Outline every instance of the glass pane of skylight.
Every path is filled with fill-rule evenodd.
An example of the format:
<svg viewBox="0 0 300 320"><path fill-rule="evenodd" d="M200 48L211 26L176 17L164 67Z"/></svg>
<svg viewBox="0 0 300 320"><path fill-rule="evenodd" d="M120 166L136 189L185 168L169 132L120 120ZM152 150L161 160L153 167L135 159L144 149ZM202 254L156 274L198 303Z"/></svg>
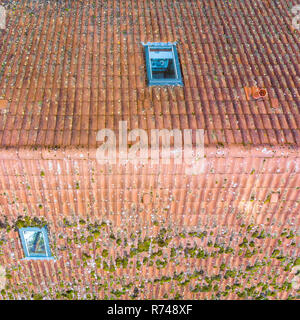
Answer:
<svg viewBox="0 0 300 320"><path fill-rule="evenodd" d="M150 48L150 58L151 64L152 78L155 79L176 79L176 75L175 68L173 53L171 48Z"/></svg>
<svg viewBox="0 0 300 320"><path fill-rule="evenodd" d="M43 234L41 231L24 231L24 238L28 249L29 255L34 254L46 255L47 254Z"/></svg>
<svg viewBox="0 0 300 320"><path fill-rule="evenodd" d="M173 59L151 59L152 71L152 75L153 79L175 79L176 77L175 68Z"/></svg>
<svg viewBox="0 0 300 320"><path fill-rule="evenodd" d="M176 45L175 43L153 43L149 42L146 44L143 43L145 50L146 65L148 82L148 86L157 85L164 86L169 85L171 86L175 85L179 85L183 86L182 78Z"/></svg>

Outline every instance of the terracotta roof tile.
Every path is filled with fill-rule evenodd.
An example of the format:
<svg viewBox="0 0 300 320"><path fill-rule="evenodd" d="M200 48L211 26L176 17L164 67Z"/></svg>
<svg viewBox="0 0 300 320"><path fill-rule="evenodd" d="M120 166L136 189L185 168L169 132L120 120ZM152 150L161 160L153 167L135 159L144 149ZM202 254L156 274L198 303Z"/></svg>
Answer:
<svg viewBox="0 0 300 320"><path fill-rule="evenodd" d="M93 14L87 10L90 4L76 3L65 13L62 6L53 5L53 7L40 5L38 15L30 15L21 3L17 5L18 12L24 11L22 19L17 19L18 15L9 16L9 27L0 34L3 47L0 60L6 64L0 82L1 94L8 103L10 115L18 114L24 118L22 128L16 127L6 119L5 131L18 130L32 130L17 140L18 134L14 131L12 140L10 132L3 132L2 145L21 146L43 144L78 145L84 143L95 146L95 136L86 133L86 122L75 119L81 115L97 117L122 115L124 120L129 120L130 116L143 113L146 108L145 118L163 112L167 118L177 114L188 114L192 127L194 122L192 115L203 113L214 116L214 123L199 120L194 124L209 131L207 143L226 142L230 144L250 143L255 145L264 144L299 144L299 86L295 79L299 69L298 64L296 34L289 31L287 27L290 15L284 2L276 7L276 15L281 12L280 19L274 19L275 7L257 3L254 9L247 4L234 2L230 8L225 4L212 1L205 5L198 1L192 2L185 1L172 5L167 1L161 1L159 7L149 2L132 4L106 3L93 9ZM177 41L185 85L183 89L177 88L160 89L147 87L143 51L140 41ZM268 95L264 101L245 101L243 87L255 84L266 88ZM28 128L26 116L30 111L35 116L42 115L40 120ZM229 124L229 120L219 115L233 115L237 122ZM62 127L66 116L74 117L74 121L69 121L68 127ZM256 33L251 21L261 26L260 33ZM53 128L49 114L54 115L57 125ZM278 122L274 122L274 114L282 114ZM93 129L98 130L102 128L95 120ZM79 24L84 16L88 24ZM48 120L48 129L54 132L44 132ZM112 15L116 9L120 17ZM262 23L267 16L268 25ZM215 133L214 129L227 130ZM12 32L18 24L18 32ZM19 123L20 119L15 119L15 125ZM35 5L29 1L28 7Z"/></svg>

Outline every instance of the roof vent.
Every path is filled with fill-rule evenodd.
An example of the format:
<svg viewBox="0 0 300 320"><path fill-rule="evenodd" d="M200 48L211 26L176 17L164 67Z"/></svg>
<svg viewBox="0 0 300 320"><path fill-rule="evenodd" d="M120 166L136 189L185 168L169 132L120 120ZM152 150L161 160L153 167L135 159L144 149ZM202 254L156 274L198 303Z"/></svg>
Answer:
<svg viewBox="0 0 300 320"><path fill-rule="evenodd" d="M149 86L160 85L158 86L167 85L179 85L183 86L183 84L178 55L176 47L176 43L149 43L143 44L145 51L146 62L148 83Z"/></svg>

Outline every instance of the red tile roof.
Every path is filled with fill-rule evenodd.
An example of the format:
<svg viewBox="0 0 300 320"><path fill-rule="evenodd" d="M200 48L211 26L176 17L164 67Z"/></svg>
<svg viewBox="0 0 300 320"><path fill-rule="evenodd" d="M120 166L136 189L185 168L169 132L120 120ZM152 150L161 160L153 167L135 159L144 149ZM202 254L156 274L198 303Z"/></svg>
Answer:
<svg viewBox="0 0 300 320"><path fill-rule="evenodd" d="M278 290L286 282L291 283L293 275L290 269L299 255L299 230L300 167L299 154L293 151L273 154L258 150L252 157L238 150L221 155L209 149L204 173L193 176L184 175L184 166L173 167L169 165L137 167L129 164L125 166L101 166L86 154L58 151L58 157L53 153L45 153L45 159L41 159L33 152L23 153L20 159L12 152L10 158L0 160L0 240L0 265L5 266L12 279L7 281L8 287L5 292L11 292L13 297L32 298L32 294L40 294L47 299L56 297L56 293L67 291L68 284L83 297L87 297L86 287L90 288L97 298L114 297L112 292L132 282L140 291L138 299L162 298L166 293L173 298L177 291L186 299L199 299L210 298L213 292L191 292L197 284L203 285L204 278L219 274L222 262L226 264L226 270L237 269L242 273L236 280L223 278L218 292L224 292L226 285L232 286L235 282L241 282L241 288L231 289L229 296L221 296L221 299L238 299L236 291L243 291L262 282L267 285L268 290L275 291L277 299L285 299L289 296L298 297L294 289ZM172 240L168 246L163 248L163 255L169 256L167 265L161 269L147 263L138 271L136 263L160 248L153 249L128 259L134 264L111 272L103 270L103 260L109 263L129 250L131 243L126 247L109 238L112 233L118 238L129 240L132 232L142 234L138 237L142 240L147 236L156 237L159 228L169 228ZM12 227L20 215L30 217L45 218L49 226L52 251L57 257L57 262L22 261L23 255L20 240L16 232L1 228L6 220ZM189 247L188 242L210 253L220 250L208 245L208 241L234 249L234 254L222 253L206 259L178 256L174 262L170 260L170 247ZM74 239L83 235L86 240L90 232L86 224L69 227L64 218L71 224L81 219L92 222L110 221L111 225L102 232L100 237L89 243L76 244ZM175 279L168 283L147 283L163 276L174 277L174 272L192 273L204 269L205 275L191 280L191 284L181 287ZM244 237L255 242L256 254L249 258L244 249L242 255L237 254ZM208 233L202 240L196 236L181 238L179 232L204 232ZM244 269L248 266L252 266L257 262L270 264L257 269L248 283L251 272ZM108 258L102 259L100 266L95 268L96 260L104 248L109 250ZM266 238L255 239L250 235L257 229L266 231ZM285 261L270 257L275 249L279 250ZM276 281L279 288L275 289L270 285L277 273L280 277ZM110 275L115 282L106 289L98 284L111 283ZM135 287L128 290L121 298L129 298ZM86 265L82 259L84 253L91 256ZM171 283L175 286L175 293L170 293ZM97 280L92 277L93 272L102 279ZM145 195L150 199L150 203L144 203ZM290 231L295 235L291 238L287 238ZM282 235L285 229L289 230L287 235ZM147 282L142 290L142 280ZM0 299L8 296L0 293ZM137 241L131 242L137 248ZM154 263L161 257L154 257ZM246 271L246 279L241 277ZM29 288L29 292L24 292L24 288Z"/></svg>
<svg viewBox="0 0 300 320"><path fill-rule="evenodd" d="M0 222L7 220L11 226L20 215L46 218L49 225L52 249L59 259L55 262L22 261L23 253L16 231L7 232L0 223L0 265L5 265L12 278L7 280L10 288L0 294L0 298L31 298L38 294L46 298L55 298L70 287L86 298L86 286L97 298L114 297L112 292L133 281L133 286L120 298L129 298L135 286L139 288L139 298L162 298L166 292L172 299L178 291L184 298L198 299L211 298L213 292L191 292L197 284L204 285L204 277L219 273L222 262L228 268L235 268L244 273L247 266L253 266L256 260L263 261L265 254L270 264L258 269L248 284L248 278L240 278L242 287L220 297L226 299L237 298L237 290L243 291L260 281L268 285L267 290L276 291L276 298L299 297L295 289L281 288L285 281L291 282L293 275L289 269L299 255L299 201L300 193L299 127L299 54L298 31L292 29L290 7L295 1L203 1L172 0L90 1L62 1L53 2L39 1L5 2L8 9L7 29L0 32ZM186 176L184 165L134 166L100 166L95 159L96 132L106 127L117 130L119 120L128 120L128 129L205 129L205 171L195 176ZM195 243L209 253L218 250L207 245L209 240L216 244L220 240L235 250L233 255L224 253L204 259L179 257L162 269L146 264L138 271L136 256L131 259L133 264L110 273L93 265L104 247L110 252L107 261L130 249L109 239L110 232L122 235L122 240L130 238L131 232L141 232L141 240L147 235L154 237L162 226L171 226L174 236L170 246L185 246ZM185 87L147 87L142 41L177 41ZM92 222L107 220L113 222L96 241L79 245L73 243L75 232L89 236L86 227L67 227L63 219L73 222L81 218ZM269 235L254 242L262 251L249 258L237 253L245 236L250 242L249 229L264 228ZM174 271L186 273L204 269L206 275L192 279L188 286L179 286L177 280L157 285L152 281L163 276L173 276ZM245 87L266 88L268 96L260 100L246 97ZM208 231L204 239L190 236L182 238L177 234L181 232ZM234 279L222 278L220 292L225 294L225 285L234 285ZM277 247L287 260L283 261L269 257ZM286 227L294 232L294 238L282 234ZM92 256L85 265L82 258L84 253ZM270 284L278 273L277 289ZM170 248L163 247L163 254L170 255ZM142 279L151 280L143 289ZM93 270L102 280L93 279ZM176 290L170 294L172 285ZM101 287L105 282L109 288Z"/></svg>
<svg viewBox="0 0 300 320"><path fill-rule="evenodd" d="M48 3L44 1L22 1L14 3L14 10L8 10L7 29L0 31L1 52L0 57L0 96L9 101L7 108L0 110L0 138L2 146L82 146L93 149L96 145L96 132L105 127L113 128L119 120L128 120L130 129L139 127L148 130L152 128L205 128L205 144L272 144L270 145L300 144L299 83L299 31L292 29L291 3L284 1L262 1L242 2L237 0L228 2L218 1L131 1L61 1ZM154 41L158 42L177 41L184 81L184 88L147 87L142 41ZM266 87L267 97L260 100L247 100L244 87Z"/></svg>

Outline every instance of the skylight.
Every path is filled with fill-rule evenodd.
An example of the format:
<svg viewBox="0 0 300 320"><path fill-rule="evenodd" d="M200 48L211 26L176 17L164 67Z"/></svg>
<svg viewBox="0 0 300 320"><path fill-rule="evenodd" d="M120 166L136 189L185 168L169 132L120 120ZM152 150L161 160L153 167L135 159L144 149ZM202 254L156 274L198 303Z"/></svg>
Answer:
<svg viewBox="0 0 300 320"><path fill-rule="evenodd" d="M48 236L46 227L41 228L33 227L28 227L24 228L20 228L19 231L20 236L25 257L25 259L54 259L51 255Z"/></svg>
<svg viewBox="0 0 300 320"><path fill-rule="evenodd" d="M183 86L183 84L179 61L178 55L176 47L176 43L149 43L144 44L147 71L148 85L151 86L157 85L161 86L166 85L179 85Z"/></svg>

